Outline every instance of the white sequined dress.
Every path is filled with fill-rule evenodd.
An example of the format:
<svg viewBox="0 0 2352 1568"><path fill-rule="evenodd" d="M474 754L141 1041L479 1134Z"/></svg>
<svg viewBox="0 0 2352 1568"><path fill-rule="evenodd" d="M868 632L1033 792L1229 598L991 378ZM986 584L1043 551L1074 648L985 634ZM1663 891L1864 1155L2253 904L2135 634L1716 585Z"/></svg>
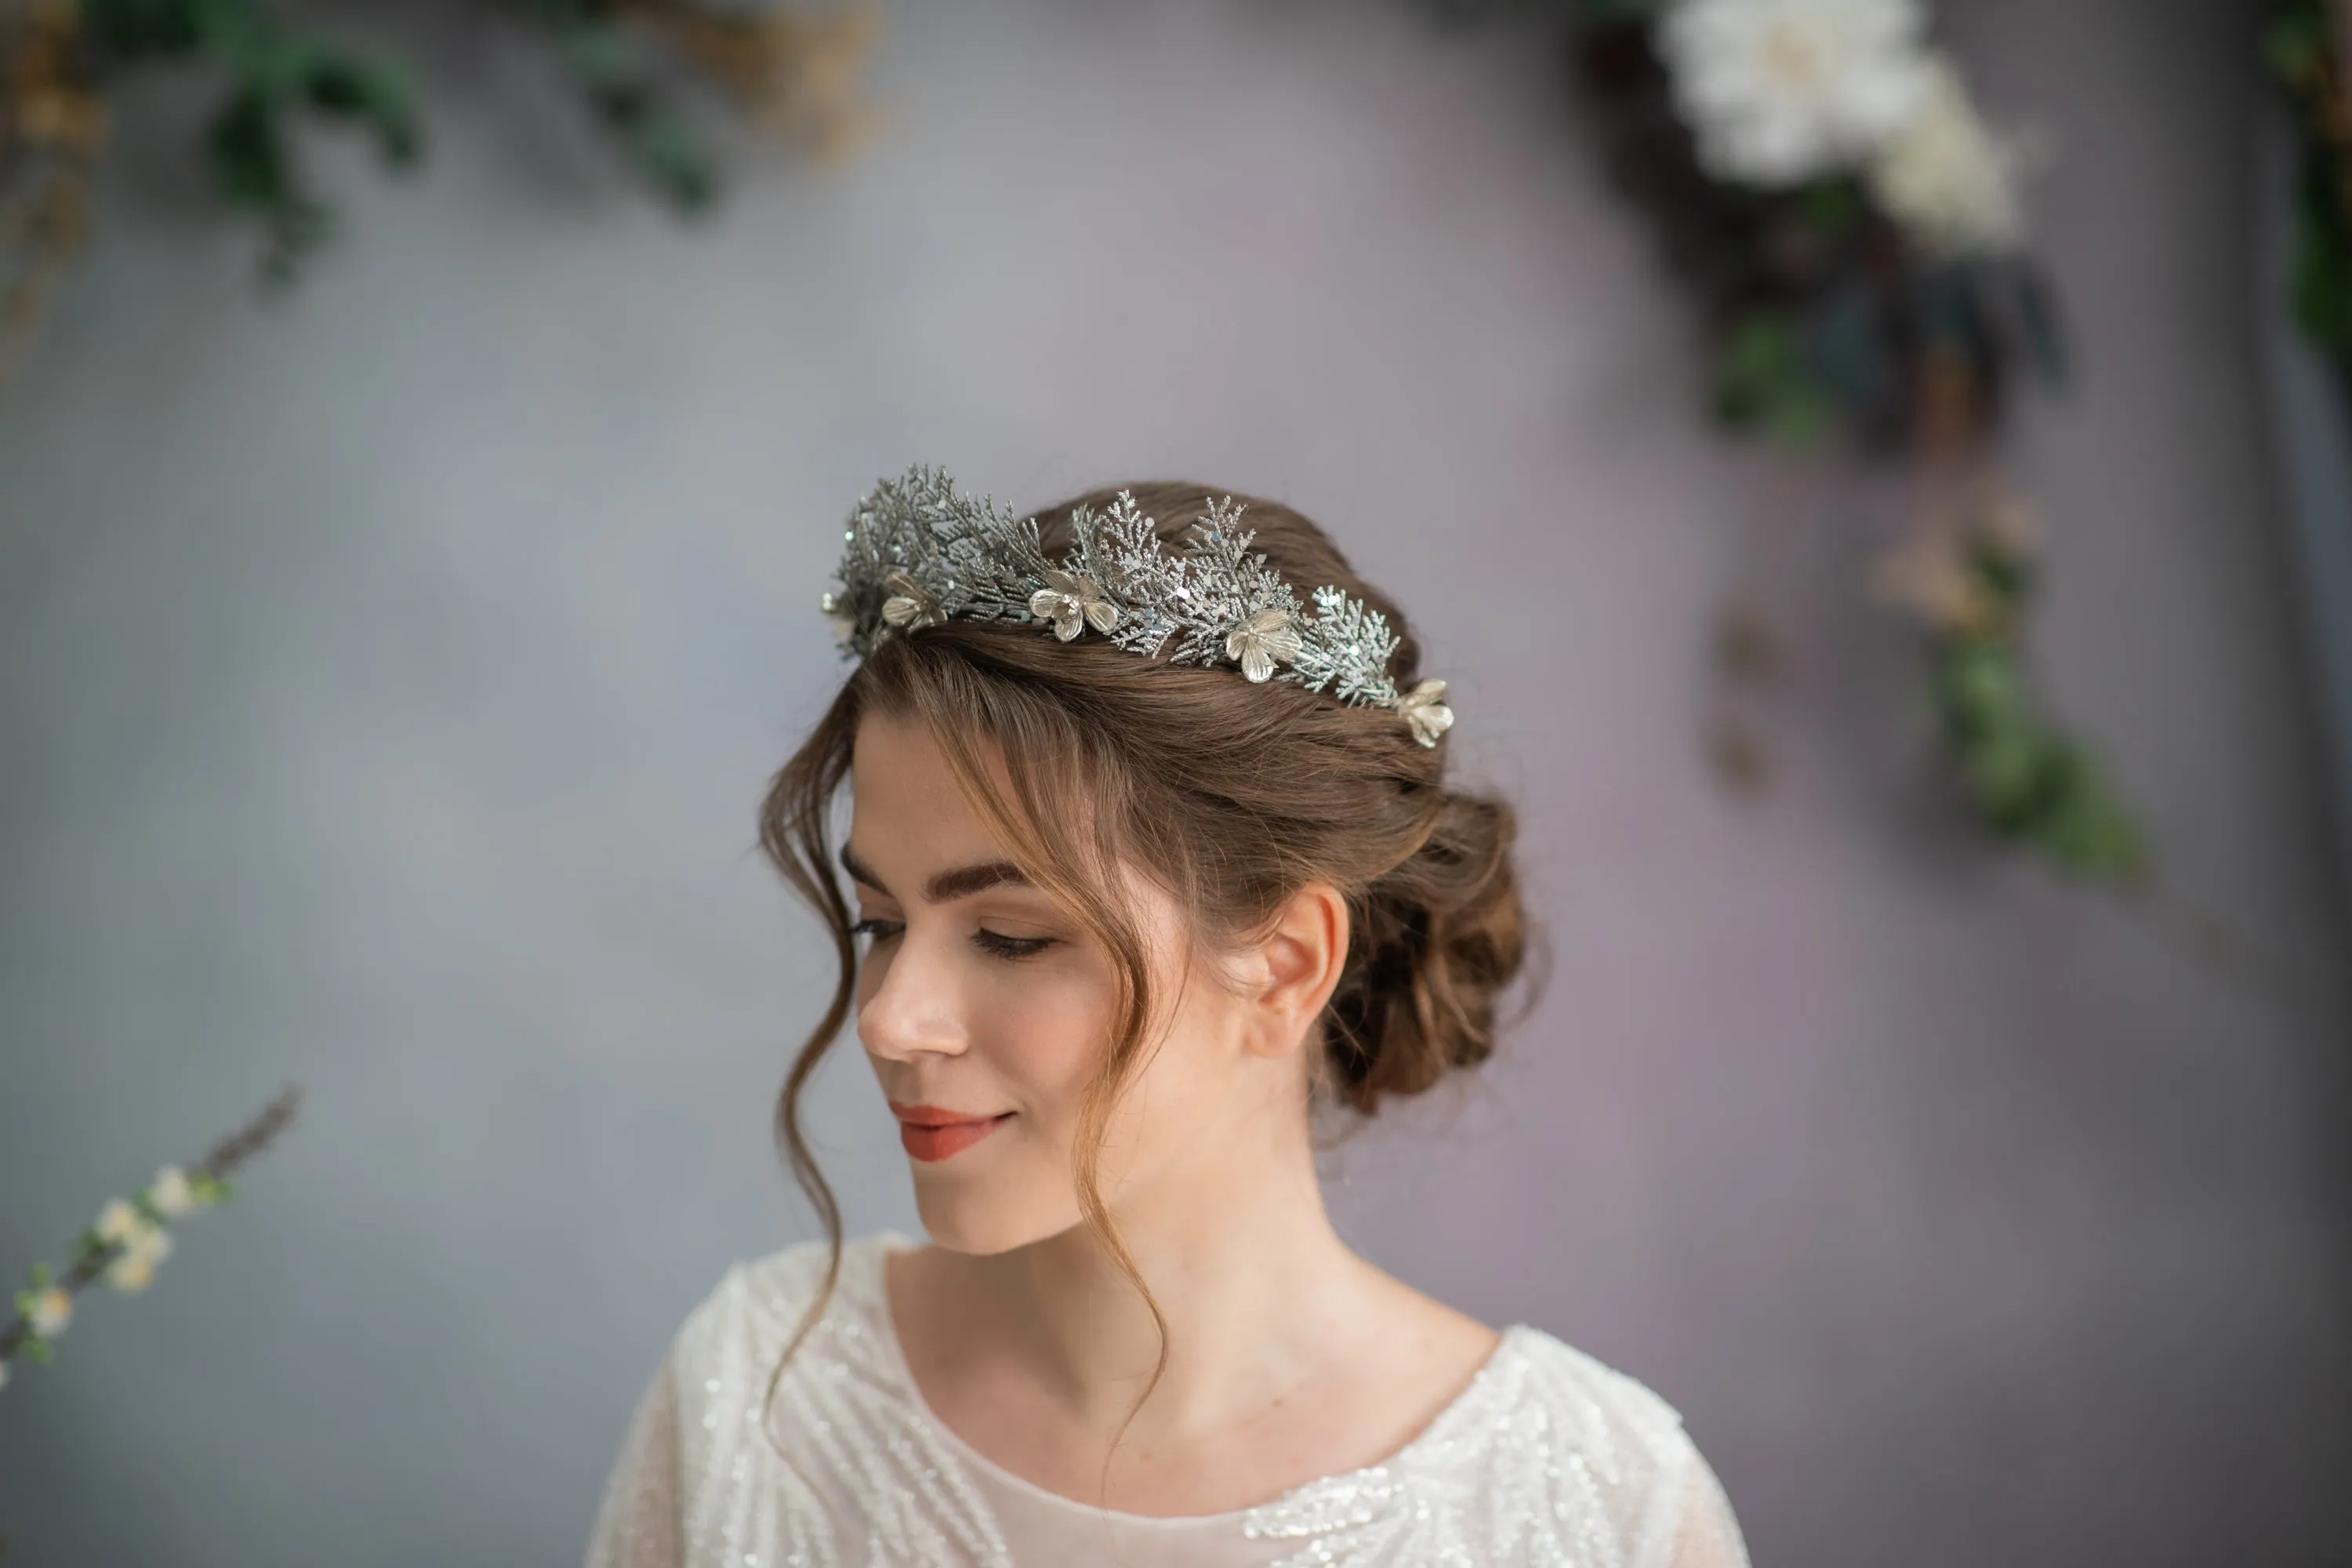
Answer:
<svg viewBox="0 0 2352 1568"><path fill-rule="evenodd" d="M638 1406L594 1521L588 1568L1027 1568L1038 1564L1115 1564L1121 1568L1746 1568L1747 1556L1724 1496L1669 1405L1647 1389L1536 1328L1514 1326L1465 1389L1404 1447L1380 1465L1312 1481L1259 1507L1208 1516L1155 1518L1111 1512L1044 1490L990 1462L938 1421L918 1393L895 1338L881 1279L886 1251L911 1244L888 1234L848 1244L835 1300L779 1383L768 1436L759 1425L772 1368L823 1278L824 1248L809 1244L733 1268L683 1326Z"/></svg>

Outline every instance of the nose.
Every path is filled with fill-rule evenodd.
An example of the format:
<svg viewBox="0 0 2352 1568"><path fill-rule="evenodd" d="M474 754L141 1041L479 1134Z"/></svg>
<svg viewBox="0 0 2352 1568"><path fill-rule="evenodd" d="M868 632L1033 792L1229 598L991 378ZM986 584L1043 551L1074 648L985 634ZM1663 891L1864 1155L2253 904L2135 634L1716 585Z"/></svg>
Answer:
<svg viewBox="0 0 2352 1568"><path fill-rule="evenodd" d="M894 952L880 962L879 972L857 1014L857 1031L864 1047L876 1058L903 1061L924 1056L960 1056L968 1047L968 1035L961 1022L961 999L951 956L940 951L940 942L921 941L911 929L901 936Z"/></svg>

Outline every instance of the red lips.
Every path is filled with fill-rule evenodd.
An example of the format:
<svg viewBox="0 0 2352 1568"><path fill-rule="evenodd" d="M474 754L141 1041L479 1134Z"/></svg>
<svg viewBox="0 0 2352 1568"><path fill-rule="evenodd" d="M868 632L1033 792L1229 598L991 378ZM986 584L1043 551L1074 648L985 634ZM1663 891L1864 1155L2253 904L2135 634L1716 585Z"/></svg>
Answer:
<svg viewBox="0 0 2352 1568"><path fill-rule="evenodd" d="M894 1101L888 1106L900 1123L902 1146L912 1158L926 1163L942 1162L982 1141L1013 1114L976 1115L925 1105L903 1105Z"/></svg>

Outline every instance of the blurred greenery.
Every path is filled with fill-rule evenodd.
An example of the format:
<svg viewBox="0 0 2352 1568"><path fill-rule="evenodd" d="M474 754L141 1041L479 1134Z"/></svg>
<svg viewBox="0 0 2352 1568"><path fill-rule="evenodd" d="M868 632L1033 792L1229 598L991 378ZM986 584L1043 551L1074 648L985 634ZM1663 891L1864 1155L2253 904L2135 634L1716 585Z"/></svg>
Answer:
<svg viewBox="0 0 2352 1568"><path fill-rule="evenodd" d="M292 137L293 121L303 113L371 132L387 165L412 166L423 153L422 126L402 73L387 63L339 47L314 31L285 21L259 0L79 0L84 31L103 67L122 67L159 59L195 59L209 64L226 79L226 94L205 132L205 153L215 189L230 206L257 218L268 235L267 271L282 280L332 231L332 214L306 180Z"/></svg>
<svg viewBox="0 0 2352 1568"><path fill-rule="evenodd" d="M2068 371L2059 310L2039 262L2022 248L1949 250L1920 241L1879 204L1859 165L1832 169L1788 190L1719 179L1703 162L1651 33L1664 6L1655 0L1581 0L1575 37L1585 109L1613 184L1654 221L1664 264L1688 287L1713 334L1708 404L1726 427L1801 453L1834 449L1951 471L1979 466L1996 440L2013 386L2024 378L2058 384ZM2146 862L2140 835L2091 757L2035 702L2019 642L2032 581L2023 552L1999 547L1998 529L1977 528L1970 557L1951 567L1941 603L1970 606L1964 616L1915 604L1929 635L1927 681L1942 745L1979 816L1996 836L2033 847L2070 872L2129 879ZM1753 739L1743 731L1717 757L1730 777L1760 778Z"/></svg>
<svg viewBox="0 0 2352 1568"><path fill-rule="evenodd" d="M1997 836L2037 847L2062 868L2082 875L2131 881L2148 870L2143 836L2089 754L2042 715L2032 691L2015 637L2032 583L2030 562L1988 540L1979 540L1969 553L1967 569L1990 612L1973 626L1939 630L1930 648L1929 689L1942 739L1981 818Z"/></svg>
<svg viewBox="0 0 2352 1568"><path fill-rule="evenodd" d="M267 237L265 273L275 281L287 281L334 231L334 211L308 178L299 151L302 121L344 125L370 135L387 166L404 169L419 163L425 145L423 118L406 73L394 62L338 42L309 23L291 21L267 0L79 0L79 18L97 70L106 79L143 64L179 61L207 66L222 79L226 92L205 132L204 149L214 189L228 206L257 220ZM479 10L504 12L541 35L612 142L642 179L681 214L698 214L714 201L719 187L719 158L682 103L681 72L623 23L616 0L476 0Z"/></svg>
<svg viewBox="0 0 2352 1568"><path fill-rule="evenodd" d="M1744 313L1732 323L1718 343L1713 400L1715 414L1728 426L1755 432L1780 445L1801 450L1822 447L1836 427L1837 400L1832 386L1821 373L1813 341L1793 311L1761 307Z"/></svg>
<svg viewBox="0 0 2352 1568"><path fill-rule="evenodd" d="M547 35L611 139L644 178L678 211L693 215L706 209L719 195L719 166L715 153L664 80L656 60L638 36L621 26L613 5L601 0L520 0L520 7Z"/></svg>
<svg viewBox="0 0 2352 1568"><path fill-rule="evenodd" d="M2352 86L2340 79L2341 46L2326 0L2283 0L2274 8L2263 37L2263 51L2268 66L2288 91L2303 142L2294 190L2291 298L2295 319L2305 332L2347 370L2352 370Z"/></svg>

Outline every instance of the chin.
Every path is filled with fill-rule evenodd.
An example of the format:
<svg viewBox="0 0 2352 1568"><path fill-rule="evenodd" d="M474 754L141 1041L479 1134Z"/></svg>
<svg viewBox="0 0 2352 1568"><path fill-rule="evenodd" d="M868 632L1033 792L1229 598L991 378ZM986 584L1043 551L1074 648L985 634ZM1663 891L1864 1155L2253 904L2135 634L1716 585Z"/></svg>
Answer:
<svg viewBox="0 0 2352 1568"><path fill-rule="evenodd" d="M947 1250L975 1257L1000 1254L1058 1235L1081 1219L1069 1201L1049 1204L1023 1200L1023 1195L1008 1190L1015 1184L965 1180L919 1167L914 1176L918 1213L929 1241Z"/></svg>

